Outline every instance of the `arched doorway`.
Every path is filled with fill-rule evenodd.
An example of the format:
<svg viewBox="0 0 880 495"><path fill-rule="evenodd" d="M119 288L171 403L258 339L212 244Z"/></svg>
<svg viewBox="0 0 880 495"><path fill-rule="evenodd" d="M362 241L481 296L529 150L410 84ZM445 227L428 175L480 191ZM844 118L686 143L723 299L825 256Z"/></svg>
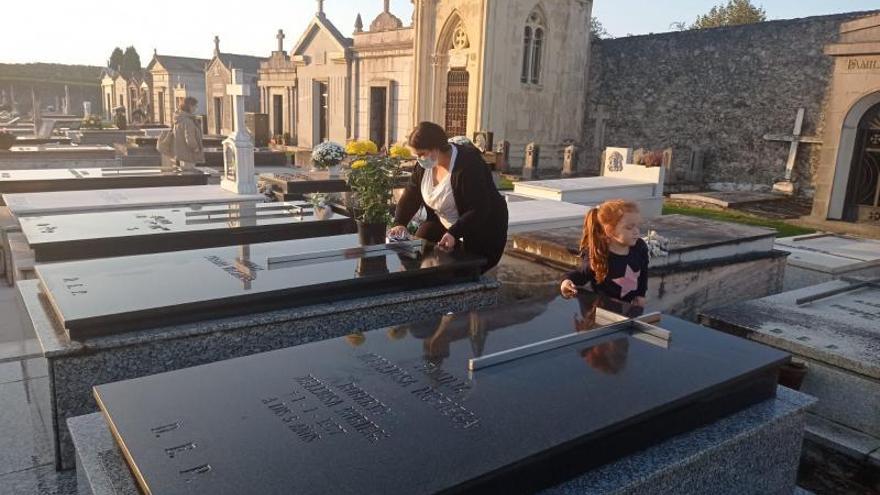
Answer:
<svg viewBox="0 0 880 495"><path fill-rule="evenodd" d="M471 71L474 60L469 36L465 25L459 14L453 10L438 37L433 57L434 63L434 101L438 102L432 113L434 122L443 123L448 136L467 135L470 118L472 82Z"/></svg>
<svg viewBox="0 0 880 495"><path fill-rule="evenodd" d="M857 126L855 144L847 189L846 201L843 220L854 222L880 223L880 102L871 107L862 117Z"/></svg>

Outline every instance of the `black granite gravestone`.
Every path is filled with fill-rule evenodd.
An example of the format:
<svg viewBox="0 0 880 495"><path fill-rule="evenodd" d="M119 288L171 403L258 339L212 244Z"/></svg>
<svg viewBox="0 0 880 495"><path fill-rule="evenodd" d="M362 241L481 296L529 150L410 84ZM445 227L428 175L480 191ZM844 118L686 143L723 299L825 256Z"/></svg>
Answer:
<svg viewBox="0 0 880 495"><path fill-rule="evenodd" d="M311 205L300 203L246 203L238 203L185 206L52 215L35 217L25 215L18 220L37 262L66 261L81 259L145 254L347 234L356 232L355 222L349 217L335 215L328 219L318 219Z"/></svg>
<svg viewBox="0 0 880 495"><path fill-rule="evenodd" d="M444 254L429 246L415 247L410 243L360 247L357 234L228 247L38 265L35 270L55 318L73 339L266 311L444 284L478 280L484 259L461 253ZM363 261L368 258L375 258L385 263Z"/></svg>
<svg viewBox="0 0 880 495"><path fill-rule="evenodd" d="M682 432L690 430L775 395L777 368L787 360L787 354L669 317L662 320L672 339L644 333L645 324L631 322L590 330L593 304L558 300L549 304L527 304L435 318L430 320L134 380L98 386L94 393L130 466L145 493L180 494L323 494L528 493L547 487ZM559 336L576 342L469 373L468 361Z"/></svg>
<svg viewBox="0 0 880 495"><path fill-rule="evenodd" d="M164 171L157 167L127 167L123 168L83 168L27 170L8 170L0 171L0 194L89 190L202 185L206 185L209 176L201 171L185 172ZM2 196L0 196L0 205L2 205Z"/></svg>

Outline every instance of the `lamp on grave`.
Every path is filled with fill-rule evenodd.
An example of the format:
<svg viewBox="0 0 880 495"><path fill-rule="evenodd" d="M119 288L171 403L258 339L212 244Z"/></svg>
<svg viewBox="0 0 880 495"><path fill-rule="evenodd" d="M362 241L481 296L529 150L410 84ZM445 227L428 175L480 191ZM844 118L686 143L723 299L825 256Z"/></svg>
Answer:
<svg viewBox="0 0 880 495"><path fill-rule="evenodd" d="M224 165L224 172L221 184L221 188L237 194L257 194L257 187L254 166L254 147L251 137L246 131L244 119L244 98L250 95L250 88L244 84L244 75L242 69L232 69L232 84L227 85L226 93L234 98L233 113L234 129L233 134L223 141Z"/></svg>

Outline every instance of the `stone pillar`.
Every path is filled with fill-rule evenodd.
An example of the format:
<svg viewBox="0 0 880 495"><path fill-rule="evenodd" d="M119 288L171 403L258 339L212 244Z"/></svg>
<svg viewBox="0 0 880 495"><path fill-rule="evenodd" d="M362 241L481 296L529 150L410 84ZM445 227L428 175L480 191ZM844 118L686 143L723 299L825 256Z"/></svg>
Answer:
<svg viewBox="0 0 880 495"><path fill-rule="evenodd" d="M501 173L505 173L509 171L510 142L503 140L495 146L495 159L496 161L495 170Z"/></svg>
<svg viewBox="0 0 880 495"><path fill-rule="evenodd" d="M564 150L564 155L562 176L565 178L576 176L578 172L578 148L574 145L569 145Z"/></svg>
<svg viewBox="0 0 880 495"><path fill-rule="evenodd" d="M523 168L522 174L523 180L534 180L539 179L540 146L534 142L527 145L525 155L525 164Z"/></svg>

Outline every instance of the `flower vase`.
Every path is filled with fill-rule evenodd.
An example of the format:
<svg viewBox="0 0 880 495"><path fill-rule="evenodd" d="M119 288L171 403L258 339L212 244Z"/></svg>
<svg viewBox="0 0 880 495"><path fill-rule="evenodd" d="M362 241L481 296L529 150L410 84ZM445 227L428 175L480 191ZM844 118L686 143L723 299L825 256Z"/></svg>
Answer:
<svg viewBox="0 0 880 495"><path fill-rule="evenodd" d="M326 205L322 206L317 206L314 208L315 214L316 219L321 220L328 220L333 217L334 213L331 207Z"/></svg>
<svg viewBox="0 0 880 495"><path fill-rule="evenodd" d="M386 236L386 225L383 223L367 223L359 221L357 223L357 228L360 244L363 246L385 244Z"/></svg>

